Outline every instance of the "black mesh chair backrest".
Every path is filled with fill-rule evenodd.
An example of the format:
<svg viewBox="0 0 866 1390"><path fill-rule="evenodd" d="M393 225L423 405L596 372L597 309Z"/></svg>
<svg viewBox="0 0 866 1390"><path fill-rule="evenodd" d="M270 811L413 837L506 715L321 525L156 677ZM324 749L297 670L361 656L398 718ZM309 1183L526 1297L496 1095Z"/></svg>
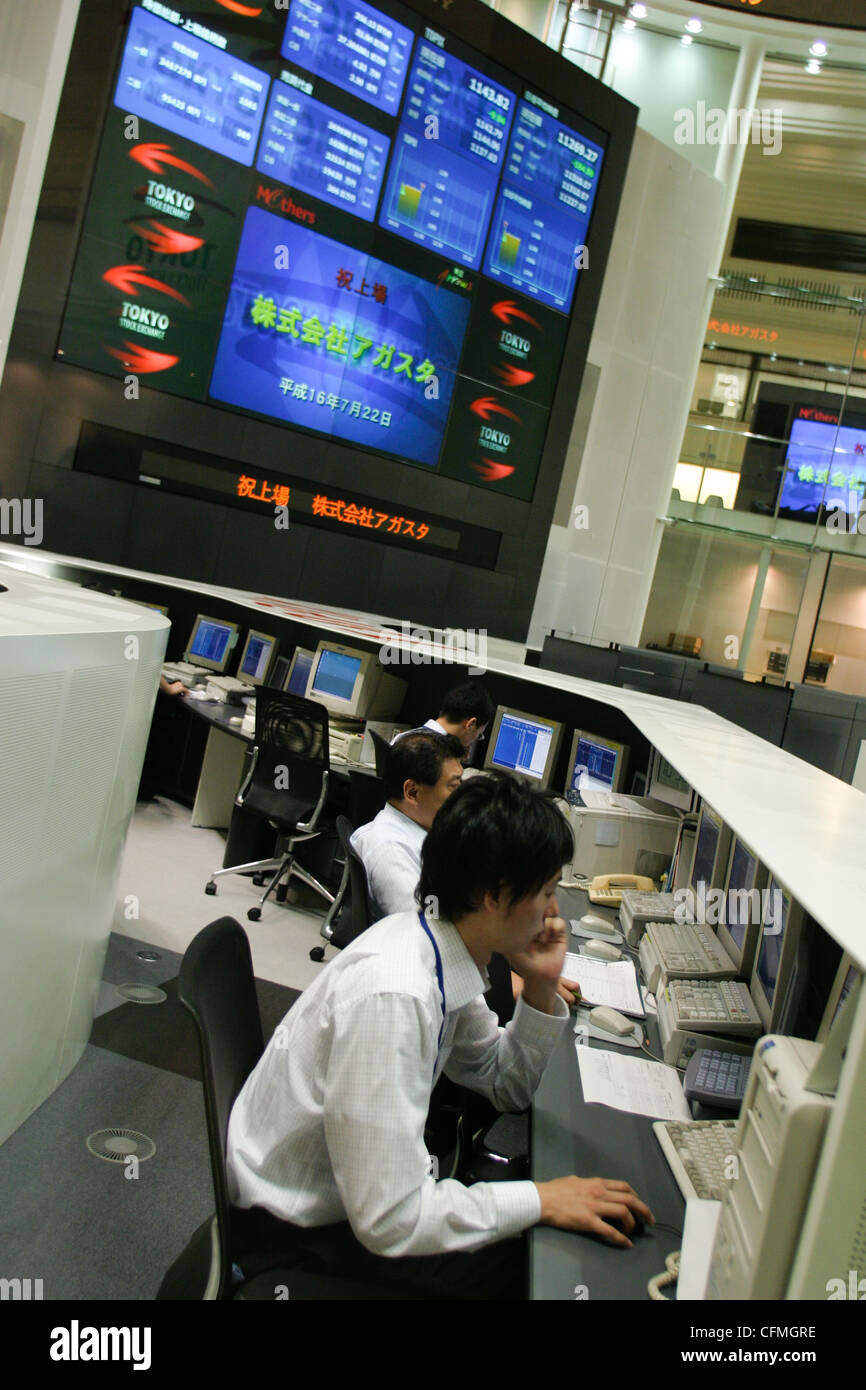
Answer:
<svg viewBox="0 0 866 1390"><path fill-rule="evenodd" d="M256 717L255 740L258 756L252 781L242 801L246 808L277 822L293 826L309 817L321 796L323 776L329 769L328 713L324 706L292 694L261 686L256 693Z"/></svg>
<svg viewBox="0 0 866 1390"><path fill-rule="evenodd" d="M346 816L337 816L336 828L340 844L349 867L349 889L348 906L344 898L344 905L331 937L331 944L342 949L363 932L375 920L377 915L370 898L366 872L362 861L349 842L354 828Z"/></svg>
<svg viewBox="0 0 866 1390"><path fill-rule="evenodd" d="M179 997L195 1020L199 1045L209 1147L221 1251L221 1271L223 1287L228 1279L231 1267L228 1193L226 1178L226 1140L230 1111L247 1078L261 1057L264 1044L248 939L242 927L231 917L223 917L206 926L191 942L183 958L179 974Z"/></svg>
<svg viewBox="0 0 866 1390"><path fill-rule="evenodd" d="M381 778L385 777L385 770L390 749L390 745L388 741L375 731L370 730L374 751L375 767L377 776Z"/></svg>

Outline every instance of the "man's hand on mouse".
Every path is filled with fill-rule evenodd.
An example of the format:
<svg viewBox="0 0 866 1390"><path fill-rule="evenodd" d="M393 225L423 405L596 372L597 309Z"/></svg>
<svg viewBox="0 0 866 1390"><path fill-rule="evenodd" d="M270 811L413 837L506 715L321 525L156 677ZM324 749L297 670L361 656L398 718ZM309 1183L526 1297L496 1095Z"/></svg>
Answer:
<svg viewBox="0 0 866 1390"><path fill-rule="evenodd" d="M655 1217L626 1181L570 1176L535 1184L541 1200L540 1224L602 1236L612 1244L627 1248L633 1245L628 1235L634 1232L636 1220L652 1225ZM610 1224L611 1220L621 1223L622 1231Z"/></svg>

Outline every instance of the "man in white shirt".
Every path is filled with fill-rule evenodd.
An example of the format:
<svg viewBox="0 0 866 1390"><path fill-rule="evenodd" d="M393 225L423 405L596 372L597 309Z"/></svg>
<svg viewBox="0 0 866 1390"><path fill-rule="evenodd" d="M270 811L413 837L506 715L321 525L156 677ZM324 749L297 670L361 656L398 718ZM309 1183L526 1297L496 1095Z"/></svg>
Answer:
<svg viewBox="0 0 866 1390"><path fill-rule="evenodd" d="M439 713L435 719L428 719L422 728L437 734L449 734L457 738L463 749L463 758L468 759L476 742L483 737L495 713L493 702L484 687L477 682L467 682L452 689L443 697ZM406 737L408 732L417 732L417 729L398 733L392 740L392 745Z"/></svg>
<svg viewBox="0 0 866 1390"><path fill-rule="evenodd" d="M441 1072L489 1098L498 1109L526 1108L569 1016L556 990L568 938L555 901L556 882L573 849L570 828L549 797L507 776L469 780L442 804L423 847L418 913L399 913L376 924L331 961L288 1013L238 1097L230 1117L227 1149L231 1201L284 1233L284 1252L342 1274L436 1297L514 1297L521 1278L521 1256L513 1241L492 1247L540 1222L604 1237L627 1248L636 1217L651 1222L652 1215L626 1182L568 1176L548 1182L461 1183L435 1180L422 1135L431 1091ZM491 951L506 953L525 981L509 1027L501 1030L481 998Z"/></svg>
<svg viewBox="0 0 866 1390"><path fill-rule="evenodd" d="M374 819L353 832L350 842L364 864L371 898L378 917L413 908L415 891L420 877L422 846L438 809L461 783L463 749L457 739L445 733L442 737L424 731L412 731L389 750L384 780L387 803Z"/></svg>

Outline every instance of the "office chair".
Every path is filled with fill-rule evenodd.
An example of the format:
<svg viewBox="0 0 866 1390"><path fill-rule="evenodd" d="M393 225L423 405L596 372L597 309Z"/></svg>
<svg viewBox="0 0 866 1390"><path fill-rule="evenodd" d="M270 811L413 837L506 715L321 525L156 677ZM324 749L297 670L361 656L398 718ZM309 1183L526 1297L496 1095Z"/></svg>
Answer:
<svg viewBox="0 0 866 1390"><path fill-rule="evenodd" d="M226 1165L227 1130L232 1106L263 1051L264 1045L248 939L242 927L231 917L217 919L198 933L185 953L179 973L179 999L192 1015L198 1039L216 1214L201 1225L165 1275L157 1295L157 1300L274 1300L283 1288L291 1300L393 1299L396 1295L381 1287L302 1270L268 1256L266 1237L258 1247L243 1236L250 1214L230 1206ZM270 1217L273 1245L286 1244L285 1225ZM268 1213L256 1212L258 1231L268 1232Z"/></svg>
<svg viewBox="0 0 866 1390"><path fill-rule="evenodd" d="M354 828L345 816L339 815L336 821L337 835L344 858L343 876L333 905L321 929L322 938L341 950L363 932L378 918L370 896L365 868L362 861L349 842ZM319 962L324 959L324 946L311 948L310 959ZM350 895L346 903L346 892Z"/></svg>
<svg viewBox="0 0 866 1390"><path fill-rule="evenodd" d="M385 774L385 768L390 748L390 742L372 729L370 731L373 744L376 774L379 778L383 778Z"/></svg>
<svg viewBox="0 0 866 1390"><path fill-rule="evenodd" d="M312 887L331 905L335 896L295 860L295 845L319 835L318 824L328 794L329 766L328 714L325 707L287 692L261 686L257 691L255 739L249 771L235 799L235 804L267 820L285 840L285 847L272 859L226 867L214 871L204 890L209 895L216 894L216 879L226 873L253 873L259 883L269 871L274 871L258 906L248 909L247 916L250 921L260 921L262 905L279 885L278 898L285 895L285 888L293 875Z"/></svg>

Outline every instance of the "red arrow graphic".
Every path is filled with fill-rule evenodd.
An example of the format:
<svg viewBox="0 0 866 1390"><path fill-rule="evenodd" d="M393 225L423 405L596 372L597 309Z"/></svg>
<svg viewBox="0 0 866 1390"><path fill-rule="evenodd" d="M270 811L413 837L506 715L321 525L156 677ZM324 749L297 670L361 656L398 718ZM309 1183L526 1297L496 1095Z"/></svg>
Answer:
<svg viewBox="0 0 866 1390"><path fill-rule="evenodd" d="M535 373L515 366L510 363L497 366L494 370L503 385L515 387L527 384L535 379Z"/></svg>
<svg viewBox="0 0 866 1390"><path fill-rule="evenodd" d="M252 17L258 17L262 12L262 7L250 7L237 2L239 0L217 0L224 8L240 15Z"/></svg>
<svg viewBox="0 0 866 1390"><path fill-rule="evenodd" d="M110 268L102 276L105 281L125 294L137 297L138 291L134 286L139 285L153 289L166 294L189 307L190 302L183 294L169 285L146 274L136 265L123 265Z"/></svg>
<svg viewBox="0 0 866 1390"><path fill-rule="evenodd" d="M176 364L180 359L175 355L160 353L125 340L122 348L115 348L104 345L106 351L134 371L141 373L151 373L165 370Z"/></svg>
<svg viewBox="0 0 866 1390"><path fill-rule="evenodd" d="M529 314L523 310L512 300L498 301L491 306L490 313L506 325L513 319L521 319L540 329L541 325Z"/></svg>
<svg viewBox="0 0 866 1390"><path fill-rule="evenodd" d="M166 255L187 253L197 249L204 245L204 240L151 220L150 225L130 223L130 230L142 237L155 252Z"/></svg>
<svg viewBox="0 0 866 1390"><path fill-rule="evenodd" d="M501 463L482 457L482 463L472 463L475 469L486 481L494 481L502 479L515 471L514 466Z"/></svg>
<svg viewBox="0 0 866 1390"><path fill-rule="evenodd" d="M150 142L137 145L130 149L129 156L141 164L152 173L164 174L164 166L173 166L191 175L211 187L216 187L209 178L194 166L173 153L170 144Z"/></svg>
<svg viewBox="0 0 866 1390"><path fill-rule="evenodd" d="M488 420L493 414L500 414L520 423L520 417L497 402L491 395L490 397L478 398L470 404L470 410L484 420Z"/></svg>

